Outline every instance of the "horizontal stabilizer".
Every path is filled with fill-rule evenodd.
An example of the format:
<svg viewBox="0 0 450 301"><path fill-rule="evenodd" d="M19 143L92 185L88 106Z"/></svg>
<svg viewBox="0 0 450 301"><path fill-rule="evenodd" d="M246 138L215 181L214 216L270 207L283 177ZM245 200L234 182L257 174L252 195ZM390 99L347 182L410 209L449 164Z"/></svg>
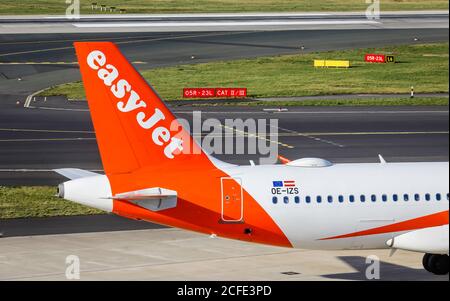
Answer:
<svg viewBox="0 0 450 301"><path fill-rule="evenodd" d="M80 169L72 168L65 168L61 169L54 169L55 172L71 180L82 178L90 177L94 176L98 176L99 174L89 171Z"/></svg>
<svg viewBox="0 0 450 301"><path fill-rule="evenodd" d="M123 200L131 202L139 206L147 209L153 211L159 211L176 207L177 203L177 192L172 190L157 187L155 188L151 188L140 190L117 194L110 198L117 200Z"/></svg>

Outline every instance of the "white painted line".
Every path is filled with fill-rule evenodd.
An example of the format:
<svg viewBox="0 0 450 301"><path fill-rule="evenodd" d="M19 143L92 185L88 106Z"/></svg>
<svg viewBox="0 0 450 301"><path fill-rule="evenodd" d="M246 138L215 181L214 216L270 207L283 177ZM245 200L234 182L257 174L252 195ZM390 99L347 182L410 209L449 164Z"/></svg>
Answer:
<svg viewBox="0 0 450 301"><path fill-rule="evenodd" d="M77 62L0 62L0 65L76 65L79 63Z"/></svg>
<svg viewBox="0 0 450 301"><path fill-rule="evenodd" d="M54 170L52 169L23 169L17 168L19 169L0 169L0 172L54 172ZM87 171L96 172L102 172L105 170L100 170L100 169L98 170L89 170Z"/></svg>
<svg viewBox="0 0 450 301"><path fill-rule="evenodd" d="M294 136L300 136L308 138L314 140L318 142L322 142L323 143L332 145L340 148L344 148L345 146L341 144L328 140L327 140L320 138L314 137L319 135L316 134L318 133L302 133L292 130L280 127L276 127L270 126L277 129L278 130L282 130L287 132Z"/></svg>
<svg viewBox="0 0 450 301"><path fill-rule="evenodd" d="M78 62L0 62L0 65L78 65ZM147 64L146 62L140 61L135 61L131 63L134 64Z"/></svg>
<svg viewBox="0 0 450 301"><path fill-rule="evenodd" d="M249 32L240 32L236 33L209 33L205 34L187 35L183 35L171 37L153 38L134 40L115 42L117 44L128 44L146 42L156 41L175 40L186 38L190 38L207 37L213 36L234 35L238 35L243 34ZM37 53L53 51L73 49L73 46L68 46L66 47L62 47L42 49L33 50L16 52L0 54L0 57L27 54L33 53Z"/></svg>
<svg viewBox="0 0 450 301"><path fill-rule="evenodd" d="M74 47L70 46L68 47L62 47L47 49L33 50L27 51L23 51L10 53L0 54L0 57L2 57L14 55L20 55L24 54L35 53L51 51L64 50L71 49Z"/></svg>
<svg viewBox="0 0 450 301"><path fill-rule="evenodd" d="M51 110L58 111L70 111L85 112L89 112L89 110L87 109L75 109L65 108L47 107L42 107L30 106L26 108L33 109Z"/></svg>
<svg viewBox="0 0 450 301"><path fill-rule="evenodd" d="M96 138L45 138L41 139L6 139L0 140L0 142L32 142L51 141L79 141L92 140L96 140Z"/></svg>
<svg viewBox="0 0 450 301"><path fill-rule="evenodd" d="M92 131L72 130L68 130L48 129L29 129L9 128L0 128L0 131L13 132L34 132L53 133L76 133L91 134L95 133Z"/></svg>
<svg viewBox="0 0 450 301"><path fill-rule="evenodd" d="M331 13L312 12L310 13L191 13L169 14L127 14L119 15L115 14L97 15L88 15L80 16L80 19L87 20L92 19L96 20L99 19L132 19L155 18L161 18L159 19L168 18L225 18L248 17L274 17L272 18L281 17L317 17L330 16L335 14ZM43 19L65 19L66 16L61 15L59 16L47 16ZM360 12L355 12L353 13L344 13L347 14L357 14L362 16L364 14Z"/></svg>
<svg viewBox="0 0 450 301"><path fill-rule="evenodd" d="M32 95L27 96L26 101L25 99L24 107L27 108L29 107L33 97L34 97L35 94L30 94Z"/></svg>
<svg viewBox="0 0 450 301"><path fill-rule="evenodd" d="M441 111L437 110L433 111L429 110L423 111L410 110L400 111L341 111L303 111L276 110L270 112L275 114L279 113L280 114L449 114L449 111ZM268 112L260 111L204 111L200 110L194 110L196 111L200 111L204 114L242 114L255 115L255 114L264 115ZM30 106L27 108L33 109L37 109L63 111L70 111L89 112L89 109L76 109L68 108L46 107L42 107ZM172 112L180 114L192 114L194 111L189 111L173 109ZM170 106L171 102L164 102ZM79 101L86 101L84 100L76 100Z"/></svg>
<svg viewBox="0 0 450 301"><path fill-rule="evenodd" d="M343 16L358 16L365 17L365 13L360 11L338 12L340 11L330 12L321 12L317 11L315 12L301 12L303 13L295 12L265 12L225 13L177 13L155 14L102 14L80 15L80 19L86 20L93 19L95 20L100 19L125 19L160 18L220 18L253 17L300 17ZM445 16L449 14L449 10L417 10L415 11L385 11L381 12L381 16L400 15L406 16L419 14L420 15L433 15L440 14ZM18 20L23 19L67 19L66 15L55 15L53 16L6 16L2 18L9 18L14 17Z"/></svg>
<svg viewBox="0 0 450 301"><path fill-rule="evenodd" d="M51 88L46 88L41 90L40 90L33 93L28 96L25 102L24 107L25 108L29 108L30 106L30 104L33 98L37 95Z"/></svg>
<svg viewBox="0 0 450 301"><path fill-rule="evenodd" d="M449 111L322 111L300 112L296 112L290 111L292 112L280 112L278 113L287 114L421 114L425 113L430 114L449 114Z"/></svg>
<svg viewBox="0 0 450 301"><path fill-rule="evenodd" d="M436 134L449 134L450 132L448 131L393 131L389 132L329 132L307 133L302 133L306 135L325 136L337 136L358 135L411 135L420 135L425 134L423 135Z"/></svg>
<svg viewBox="0 0 450 301"><path fill-rule="evenodd" d="M361 114L424 114L422 113L429 114L449 114L449 111L438 111L440 110L433 111L429 110L425 111L412 111L414 110L409 111L405 110L406 111L376 111L370 110L372 111L298 111L278 112L274 112L274 114L334 114L356 114L360 115ZM259 112L255 111L204 111L198 110L205 114L257 114L262 115L267 113L260 111ZM173 110L173 112L181 114L192 114L194 111L181 111Z"/></svg>
<svg viewBox="0 0 450 301"><path fill-rule="evenodd" d="M373 25L380 24L380 22L367 20L336 20L306 21L288 20L286 21L224 21L206 22L202 21L194 22L185 22L181 21L177 22L138 22L116 23L111 22L107 23L73 23L72 26L79 28L113 28L136 27L206 27L249 26L281 26L304 25Z"/></svg>
<svg viewBox="0 0 450 301"><path fill-rule="evenodd" d="M279 109L263 109L264 112L286 112L289 110L285 108L281 108Z"/></svg>
<svg viewBox="0 0 450 301"><path fill-rule="evenodd" d="M261 136L257 134L253 134L245 132L246 131L239 130L233 127L229 127L225 125L222 125L220 126L224 128L224 130L228 130L234 132L238 134L240 134L244 137L254 137L256 138L270 143L279 145L293 150L294 146L283 143L277 140L268 139L268 138ZM270 135L270 134L266 136L269 136L271 139L273 135ZM276 133L275 138L278 138L278 136Z"/></svg>
<svg viewBox="0 0 450 301"><path fill-rule="evenodd" d="M295 137L304 136L312 139L318 141L327 141L317 137L324 136L354 136L387 135L446 135L450 133L449 131L433 131L425 132L427 131L419 132L405 132L399 131L395 132L341 132L343 133L335 132L298 132L292 131L288 133L269 134L268 132L266 135L268 137ZM199 134L193 135L195 137L220 137L234 137L234 134L217 135L206 133L208 134L197 135ZM245 135L251 136L253 135L245 133ZM282 130L287 131L289 130L280 128Z"/></svg>

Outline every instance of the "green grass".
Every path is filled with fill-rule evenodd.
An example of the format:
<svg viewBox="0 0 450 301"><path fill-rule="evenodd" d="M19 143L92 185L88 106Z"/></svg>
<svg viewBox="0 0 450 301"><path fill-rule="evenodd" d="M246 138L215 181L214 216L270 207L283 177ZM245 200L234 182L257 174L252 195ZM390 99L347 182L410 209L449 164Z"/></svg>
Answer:
<svg viewBox="0 0 450 301"><path fill-rule="evenodd" d="M194 0L129 0L125 1L121 0L81 0L81 14L101 13L97 10L91 11L91 3L94 2L127 10L127 13L169 13L192 12L198 13L205 12L298 12L321 11L364 11L368 6L364 0L323 0L319 1L305 0ZM0 3L0 14L64 14L67 6L63 0L2 0ZM448 9L448 0L429 0L425 1L413 0L381 0L381 9L386 11Z"/></svg>
<svg viewBox="0 0 450 301"><path fill-rule="evenodd" d="M80 215L97 214L101 214L102 211L86 207L55 197L56 191L55 187L0 187L0 219L38 217L57 216Z"/></svg>
<svg viewBox="0 0 450 301"><path fill-rule="evenodd" d="M249 97L277 97L367 93L410 93L410 87L414 85L416 93L441 92L448 92L449 86L449 66L448 43L390 47L379 49L366 49L303 54L219 62L154 69L143 72L143 76L151 83L162 97L167 100L182 99L182 88L187 87L248 87ZM85 98L83 86L78 82L55 87L43 93L47 96L64 95L71 99L81 99ZM313 67L313 59L349 59L352 65L351 69L317 69ZM396 56L397 64L372 64L364 62L364 54L372 52L392 53Z"/></svg>
<svg viewBox="0 0 450 301"><path fill-rule="evenodd" d="M232 102L221 103L220 105L244 106L263 106L278 107L301 106L449 106L449 97L417 97L412 99L404 97L406 98L375 98L353 99L342 99L336 100L332 99L318 100L292 101L265 101L243 102L234 103ZM204 106L207 104L197 104L193 106ZM208 104L209 107L212 104Z"/></svg>

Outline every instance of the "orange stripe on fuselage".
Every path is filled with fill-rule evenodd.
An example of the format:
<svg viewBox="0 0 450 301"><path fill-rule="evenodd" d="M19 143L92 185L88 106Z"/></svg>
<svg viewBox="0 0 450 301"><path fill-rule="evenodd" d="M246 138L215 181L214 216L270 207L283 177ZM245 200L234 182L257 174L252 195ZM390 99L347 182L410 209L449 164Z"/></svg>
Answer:
<svg viewBox="0 0 450 301"><path fill-rule="evenodd" d="M320 239L321 240L328 240L344 238L349 238L353 237L374 235L381 234L397 232L408 231L420 229L424 228L435 227L444 225L449 224L449 210L429 215L401 222L384 226L366 230L347 234Z"/></svg>

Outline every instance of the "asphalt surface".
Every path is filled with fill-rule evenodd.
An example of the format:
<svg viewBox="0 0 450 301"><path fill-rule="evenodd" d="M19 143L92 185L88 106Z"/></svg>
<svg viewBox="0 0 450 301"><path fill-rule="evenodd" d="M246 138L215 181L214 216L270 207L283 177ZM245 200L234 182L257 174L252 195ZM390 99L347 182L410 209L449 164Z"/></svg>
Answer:
<svg viewBox="0 0 450 301"><path fill-rule="evenodd" d="M108 231L127 231L149 229L161 229L166 227L151 223L127 219L116 215L89 215L87 216L67 216L43 218L0 219L0 237L4 238L7 237L26 236L47 235L78 233L105 232Z"/></svg>

